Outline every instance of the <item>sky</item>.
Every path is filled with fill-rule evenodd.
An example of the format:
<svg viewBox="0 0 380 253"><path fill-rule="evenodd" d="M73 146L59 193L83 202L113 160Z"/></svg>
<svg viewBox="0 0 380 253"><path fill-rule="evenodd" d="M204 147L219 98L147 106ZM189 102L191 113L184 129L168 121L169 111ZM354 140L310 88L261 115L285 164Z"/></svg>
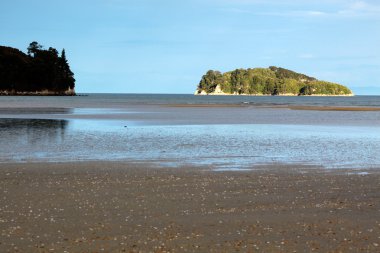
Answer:
<svg viewBox="0 0 380 253"><path fill-rule="evenodd" d="M0 45L15 47L25 52L30 42L36 41L46 47L65 48L68 60L76 79L76 91L82 93L193 93L201 78L209 70L229 71L239 68L247 68L277 66L286 68L324 80L340 83L348 86L357 94L380 95L380 0L180 0L32 0L0 0Z"/></svg>

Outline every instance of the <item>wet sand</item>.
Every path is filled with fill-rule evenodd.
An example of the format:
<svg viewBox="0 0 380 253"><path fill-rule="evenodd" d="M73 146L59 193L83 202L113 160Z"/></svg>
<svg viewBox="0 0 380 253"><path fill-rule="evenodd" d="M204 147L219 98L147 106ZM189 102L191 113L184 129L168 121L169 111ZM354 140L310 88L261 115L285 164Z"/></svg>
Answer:
<svg viewBox="0 0 380 253"><path fill-rule="evenodd" d="M314 111L312 110L319 111L358 111L356 112L365 111L380 111L380 108L378 107L355 107L349 106L345 107L331 106L290 106L287 108L294 110L309 110Z"/></svg>
<svg viewBox="0 0 380 253"><path fill-rule="evenodd" d="M242 104L176 104L160 105L164 107L185 108L214 108L243 107L247 108L248 107L258 109L272 108L273 109L284 109L314 111L346 111L359 112L363 111L365 112L376 111L380 111L379 107L355 106L304 106L282 105L258 104L240 103Z"/></svg>
<svg viewBox="0 0 380 253"><path fill-rule="evenodd" d="M166 107L183 108L214 108L237 107L247 107L250 105L248 104L240 103L242 104L175 104L157 105L158 106Z"/></svg>
<svg viewBox="0 0 380 253"><path fill-rule="evenodd" d="M380 173L376 170L367 170L369 174L346 170L326 170L304 166L276 165L263 167L259 170L242 172L214 172L207 168L156 168L148 164L119 163L115 162L79 162L73 163L0 164L0 252L236 252L380 252Z"/></svg>

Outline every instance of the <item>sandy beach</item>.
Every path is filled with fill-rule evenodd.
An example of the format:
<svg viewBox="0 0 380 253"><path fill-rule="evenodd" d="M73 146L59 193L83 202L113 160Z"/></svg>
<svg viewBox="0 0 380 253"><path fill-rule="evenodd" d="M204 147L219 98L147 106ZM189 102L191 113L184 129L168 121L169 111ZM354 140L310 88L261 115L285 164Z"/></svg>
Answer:
<svg viewBox="0 0 380 253"><path fill-rule="evenodd" d="M365 173L352 170L328 170L304 166L278 165L264 166L253 171L217 172L202 167L160 168L142 163L102 162L77 162L73 163L13 163L0 165L0 189L1 193L0 212L0 252L236 252L378 252L380 248L380 203L379 199L380 177L378 170L369 170Z"/></svg>

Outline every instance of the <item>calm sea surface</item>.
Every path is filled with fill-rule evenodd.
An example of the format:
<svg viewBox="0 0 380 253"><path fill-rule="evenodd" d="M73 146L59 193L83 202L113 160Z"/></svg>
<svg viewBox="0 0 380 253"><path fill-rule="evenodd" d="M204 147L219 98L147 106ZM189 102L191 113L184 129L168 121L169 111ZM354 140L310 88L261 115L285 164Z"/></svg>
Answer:
<svg viewBox="0 0 380 253"><path fill-rule="evenodd" d="M149 162L162 166L175 166L184 165L209 166L218 170L254 169L264 165L276 163L315 165L327 168L380 168L380 111L334 111L290 110L287 106L299 105L313 106L380 107L380 96L330 97L272 97L226 96L160 95L106 94L89 94L88 96L66 97L0 97L0 162L76 161L97 160L108 160L140 162Z"/></svg>
<svg viewBox="0 0 380 253"><path fill-rule="evenodd" d="M259 96L196 96L185 94L180 95L164 94L85 94L81 94L86 96L66 97L22 97L12 96L0 98L0 107L14 106L39 107L86 107L94 108L125 107L129 105L164 104L234 104L249 103L253 105L312 105L335 106L361 106L380 107L380 96L365 96L343 97L313 97Z"/></svg>

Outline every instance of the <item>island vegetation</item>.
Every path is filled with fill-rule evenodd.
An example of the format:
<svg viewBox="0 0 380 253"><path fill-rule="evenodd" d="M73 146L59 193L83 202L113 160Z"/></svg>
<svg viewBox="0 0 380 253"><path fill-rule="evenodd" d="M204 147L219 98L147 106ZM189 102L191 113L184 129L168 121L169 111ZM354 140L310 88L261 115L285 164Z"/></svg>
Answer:
<svg viewBox="0 0 380 253"><path fill-rule="evenodd" d="M345 86L335 83L318 80L315 78L286 69L272 66L268 68L238 69L224 73L218 71L210 70L203 76L199 84L195 93L197 95L286 95L293 96L308 95L331 96L352 96L353 94L351 90Z"/></svg>
<svg viewBox="0 0 380 253"><path fill-rule="evenodd" d="M50 47L46 50L37 42L32 42L27 49L27 54L15 48L3 46L0 46L0 95L75 95L75 83L74 74L70 69L64 48L60 55L55 48Z"/></svg>

